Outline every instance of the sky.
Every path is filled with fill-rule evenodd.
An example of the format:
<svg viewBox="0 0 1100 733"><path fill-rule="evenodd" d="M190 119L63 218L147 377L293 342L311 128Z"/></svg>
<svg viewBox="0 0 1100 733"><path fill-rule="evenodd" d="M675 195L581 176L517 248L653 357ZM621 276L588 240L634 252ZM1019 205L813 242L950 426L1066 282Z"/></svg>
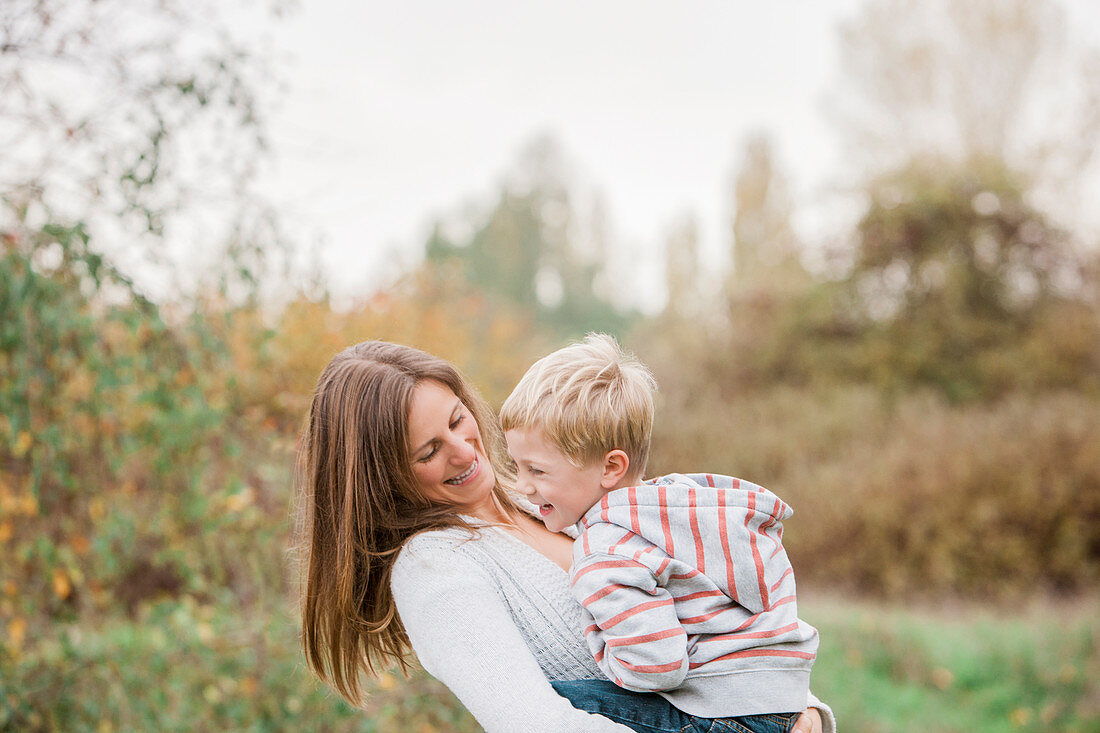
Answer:
<svg viewBox="0 0 1100 733"><path fill-rule="evenodd" d="M609 0L526 3L501 0L405 0L399 3L301 0L295 9L262 33L275 48L285 88L271 122L272 155L262 189L281 211L293 238L308 243L336 295L355 299L391 282L420 258L432 221L471 205L488 207L523 146L540 135L550 135L564 151L580 188L599 191L606 206L611 237L638 288L659 287L663 243L670 228L688 212L698 219L702 256L719 268L728 256L728 187L749 134L767 132L800 204L825 201L843 166L838 132L826 114L826 100L840 82L837 24L856 15L862 0L699 0L687 3ZM849 213L826 205L800 222L812 237L826 231ZM1072 0L1100 20L1094 0Z"/></svg>
<svg viewBox="0 0 1100 733"><path fill-rule="evenodd" d="M639 268L639 285L654 285L667 230L689 211L698 217L703 254L718 261L727 254L727 189L747 135L760 130L772 136L780 159L800 189L811 193L835 167L838 141L822 111L821 99L836 78L836 23L859 7L858 0L747 2L591 2L521 3L485 0L378 3L305 0L270 31L287 83L271 124L273 162L264 187L299 235L311 240L336 293L354 296L389 282L420 257L432 221L470 204L488 205L523 147L539 135L551 135L570 162L579 186L599 190L607 209L612 238Z"/></svg>

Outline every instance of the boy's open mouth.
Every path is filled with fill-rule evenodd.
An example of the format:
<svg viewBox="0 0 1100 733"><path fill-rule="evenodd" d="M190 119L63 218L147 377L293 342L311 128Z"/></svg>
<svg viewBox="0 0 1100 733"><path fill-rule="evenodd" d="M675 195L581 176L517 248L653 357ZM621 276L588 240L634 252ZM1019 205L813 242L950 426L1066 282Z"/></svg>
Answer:
<svg viewBox="0 0 1100 733"><path fill-rule="evenodd" d="M540 514L543 516L550 514L553 510L553 505L546 503L548 504L541 504L539 507Z"/></svg>

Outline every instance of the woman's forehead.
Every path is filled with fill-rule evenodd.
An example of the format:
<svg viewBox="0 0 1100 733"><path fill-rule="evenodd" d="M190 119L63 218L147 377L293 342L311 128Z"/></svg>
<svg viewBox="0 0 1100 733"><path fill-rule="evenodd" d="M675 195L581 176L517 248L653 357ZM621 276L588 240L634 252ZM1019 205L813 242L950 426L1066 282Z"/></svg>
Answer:
<svg viewBox="0 0 1100 733"><path fill-rule="evenodd" d="M409 411L409 432L414 444L418 432L433 432L437 430L440 422L447 423L455 410L463 403L450 387L434 380L424 380L416 385L411 395Z"/></svg>

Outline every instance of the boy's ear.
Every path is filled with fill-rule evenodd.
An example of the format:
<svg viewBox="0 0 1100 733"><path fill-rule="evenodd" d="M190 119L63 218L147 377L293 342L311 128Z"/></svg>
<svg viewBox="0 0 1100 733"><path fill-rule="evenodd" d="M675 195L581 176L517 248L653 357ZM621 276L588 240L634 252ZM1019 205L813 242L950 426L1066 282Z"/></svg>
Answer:
<svg viewBox="0 0 1100 733"><path fill-rule="evenodd" d="M605 455L603 463L603 473L600 484L605 489L610 490L614 488L629 475L630 461L626 453L620 449L613 449Z"/></svg>

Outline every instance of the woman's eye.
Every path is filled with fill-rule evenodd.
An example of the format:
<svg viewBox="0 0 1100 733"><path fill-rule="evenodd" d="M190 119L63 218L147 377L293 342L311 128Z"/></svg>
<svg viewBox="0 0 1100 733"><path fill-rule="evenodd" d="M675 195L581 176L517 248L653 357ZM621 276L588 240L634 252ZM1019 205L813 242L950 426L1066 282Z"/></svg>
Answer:
<svg viewBox="0 0 1100 733"><path fill-rule="evenodd" d="M436 455L438 451L438 447L433 447L429 453L422 457L416 460L419 463L425 463L429 461Z"/></svg>
<svg viewBox="0 0 1100 733"><path fill-rule="evenodd" d="M455 421L450 424L450 429L452 430L456 429L459 424L465 419L465 415L459 415L455 420Z"/></svg>
<svg viewBox="0 0 1100 733"><path fill-rule="evenodd" d="M534 468L529 468L529 472L533 475L543 475L544 471Z"/></svg>

